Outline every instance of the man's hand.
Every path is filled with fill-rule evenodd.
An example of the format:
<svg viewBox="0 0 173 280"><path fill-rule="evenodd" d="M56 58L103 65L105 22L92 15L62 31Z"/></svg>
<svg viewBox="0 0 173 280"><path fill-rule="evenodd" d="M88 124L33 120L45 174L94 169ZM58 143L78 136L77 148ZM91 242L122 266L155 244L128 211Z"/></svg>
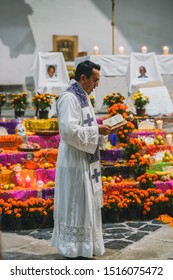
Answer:
<svg viewBox="0 0 173 280"><path fill-rule="evenodd" d="M111 126L103 124L98 126L99 128L99 134L102 135L108 135L112 133L111 128Z"/></svg>

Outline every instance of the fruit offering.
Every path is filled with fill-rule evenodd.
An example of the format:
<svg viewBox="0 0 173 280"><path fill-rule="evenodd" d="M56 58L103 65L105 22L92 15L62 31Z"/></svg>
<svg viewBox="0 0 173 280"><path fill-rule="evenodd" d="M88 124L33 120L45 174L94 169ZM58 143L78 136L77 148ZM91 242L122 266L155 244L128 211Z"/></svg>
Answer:
<svg viewBox="0 0 173 280"><path fill-rule="evenodd" d="M165 151L164 155L162 159L163 162L168 162L173 161L173 157L171 153L169 152L171 151Z"/></svg>
<svg viewBox="0 0 173 280"><path fill-rule="evenodd" d="M155 141L154 139L154 144L157 145L164 145L165 143L163 139L163 136L161 135L157 135Z"/></svg>
<svg viewBox="0 0 173 280"><path fill-rule="evenodd" d="M40 145L36 143L26 142L28 143L22 143L18 148L18 150L23 151L35 151L40 149Z"/></svg>

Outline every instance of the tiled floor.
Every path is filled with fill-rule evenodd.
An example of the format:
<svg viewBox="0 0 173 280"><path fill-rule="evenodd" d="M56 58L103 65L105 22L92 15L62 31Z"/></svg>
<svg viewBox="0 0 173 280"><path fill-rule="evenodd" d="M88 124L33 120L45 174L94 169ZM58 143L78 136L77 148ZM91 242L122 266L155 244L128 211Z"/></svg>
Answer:
<svg viewBox="0 0 173 280"><path fill-rule="evenodd" d="M103 224L103 233L106 250L107 249L119 250L120 251L128 246L133 244L133 243L137 242L147 235L151 234L166 225L156 220L151 220L149 221L129 221L121 223L115 223ZM63 257L57 254L45 254L41 256L36 254L10 251L6 252L3 252L3 259L9 260L18 259L63 259ZM43 229L39 229L29 230L22 230L14 232L14 237L16 234L24 237L29 236L35 239L44 240L50 240L52 235L52 228L47 228ZM7 232L3 231L3 233L13 233L9 231Z"/></svg>

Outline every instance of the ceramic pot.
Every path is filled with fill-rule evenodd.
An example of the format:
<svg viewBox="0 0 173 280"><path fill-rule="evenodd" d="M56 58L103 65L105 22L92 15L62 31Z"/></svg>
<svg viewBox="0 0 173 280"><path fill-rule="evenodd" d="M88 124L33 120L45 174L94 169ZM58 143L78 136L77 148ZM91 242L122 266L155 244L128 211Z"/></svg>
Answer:
<svg viewBox="0 0 173 280"><path fill-rule="evenodd" d="M106 211L106 221L112 223L116 223L120 222L120 212L118 209L117 211L112 209L110 209Z"/></svg>
<svg viewBox="0 0 173 280"><path fill-rule="evenodd" d="M137 116L145 116L146 110L145 108L141 109L140 108L136 108L136 112Z"/></svg>
<svg viewBox="0 0 173 280"><path fill-rule="evenodd" d="M21 117L25 117L24 116L25 111L19 110L15 110L15 118Z"/></svg>
<svg viewBox="0 0 173 280"><path fill-rule="evenodd" d="M42 119L48 119L48 111L39 110L39 118Z"/></svg>

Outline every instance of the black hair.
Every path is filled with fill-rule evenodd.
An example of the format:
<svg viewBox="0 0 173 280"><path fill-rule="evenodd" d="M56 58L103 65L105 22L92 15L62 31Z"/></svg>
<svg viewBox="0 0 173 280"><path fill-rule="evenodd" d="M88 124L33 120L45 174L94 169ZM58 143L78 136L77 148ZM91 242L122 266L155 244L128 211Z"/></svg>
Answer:
<svg viewBox="0 0 173 280"><path fill-rule="evenodd" d="M49 65L47 69L48 73L50 69L53 68L55 72L56 69L54 65Z"/></svg>
<svg viewBox="0 0 173 280"><path fill-rule="evenodd" d="M140 69L143 68L146 74L146 67L142 65L138 68Z"/></svg>
<svg viewBox="0 0 173 280"><path fill-rule="evenodd" d="M99 64L96 64L88 60L85 61L78 64L75 72L75 80L78 81L79 81L82 74L84 74L88 79L93 73L93 69L95 69L100 70L101 68Z"/></svg>

